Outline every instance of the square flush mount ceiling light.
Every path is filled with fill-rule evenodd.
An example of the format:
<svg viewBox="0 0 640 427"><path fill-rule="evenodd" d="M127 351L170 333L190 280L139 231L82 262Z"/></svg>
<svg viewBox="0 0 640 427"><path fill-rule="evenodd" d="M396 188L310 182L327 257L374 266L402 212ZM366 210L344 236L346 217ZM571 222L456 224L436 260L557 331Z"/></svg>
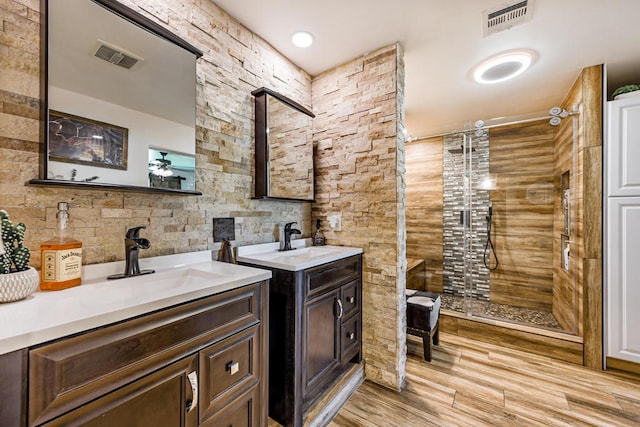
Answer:
<svg viewBox="0 0 640 427"><path fill-rule="evenodd" d="M536 51L525 49L504 52L494 56L478 64L473 70L473 77L476 82L484 84L490 84L502 82L518 76L528 69L532 64L536 57Z"/></svg>

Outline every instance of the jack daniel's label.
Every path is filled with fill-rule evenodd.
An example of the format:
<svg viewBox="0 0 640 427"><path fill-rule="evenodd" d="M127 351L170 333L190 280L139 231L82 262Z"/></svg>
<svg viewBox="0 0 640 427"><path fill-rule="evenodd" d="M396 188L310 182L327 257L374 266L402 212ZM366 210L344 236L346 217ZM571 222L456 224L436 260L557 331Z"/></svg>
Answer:
<svg viewBox="0 0 640 427"><path fill-rule="evenodd" d="M82 248L75 248L64 250L47 250L43 251L43 282L63 282L74 279L81 278L82 268Z"/></svg>

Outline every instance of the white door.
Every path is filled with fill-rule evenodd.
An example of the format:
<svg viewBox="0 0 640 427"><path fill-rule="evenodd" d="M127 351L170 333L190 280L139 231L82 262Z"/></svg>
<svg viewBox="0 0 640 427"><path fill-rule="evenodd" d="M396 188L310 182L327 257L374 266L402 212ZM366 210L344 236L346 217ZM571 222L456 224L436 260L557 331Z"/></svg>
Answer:
<svg viewBox="0 0 640 427"><path fill-rule="evenodd" d="M608 136L607 140L608 146L608 196L640 196L640 95L608 102Z"/></svg>
<svg viewBox="0 0 640 427"><path fill-rule="evenodd" d="M607 356L640 364L640 197L614 197L608 199L607 245L608 249L607 288Z"/></svg>

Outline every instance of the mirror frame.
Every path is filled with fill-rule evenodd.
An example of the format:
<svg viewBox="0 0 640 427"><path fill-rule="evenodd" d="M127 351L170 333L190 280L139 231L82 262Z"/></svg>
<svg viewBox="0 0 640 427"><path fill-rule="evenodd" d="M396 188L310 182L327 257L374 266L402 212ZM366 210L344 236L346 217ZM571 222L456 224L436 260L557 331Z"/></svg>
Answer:
<svg viewBox="0 0 640 427"><path fill-rule="evenodd" d="M281 94L265 87L262 87L250 92L255 98L255 153L254 170L255 176L254 195L253 199L264 199L309 202L315 202L315 188L311 199L280 197L274 197L269 195L268 138L267 132L268 120L267 95L269 95L295 110L314 118L315 116L311 111L300 104Z"/></svg>
<svg viewBox="0 0 640 427"><path fill-rule="evenodd" d="M198 191L184 190L116 184L59 180L48 179L48 157L49 147L47 122L49 105L48 104L48 58L49 4L49 0L41 0L41 10L43 11L40 29L40 68L41 72L40 87L41 102L40 109L40 134L41 146L39 170L40 178L28 181L28 185L55 186L71 188L102 189L109 189L136 192L189 195L203 195ZM175 34L145 16L115 0L87 0L93 2L132 24L180 47L195 55L197 59L203 56L203 52Z"/></svg>

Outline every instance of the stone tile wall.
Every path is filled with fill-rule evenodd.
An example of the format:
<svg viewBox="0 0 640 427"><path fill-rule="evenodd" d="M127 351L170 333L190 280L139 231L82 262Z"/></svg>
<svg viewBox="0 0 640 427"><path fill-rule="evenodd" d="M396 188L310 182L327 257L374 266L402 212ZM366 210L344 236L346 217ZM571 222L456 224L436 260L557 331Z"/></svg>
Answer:
<svg viewBox="0 0 640 427"><path fill-rule="evenodd" d="M399 46L395 45L376 51L316 77L313 81L314 135L316 154L316 201L312 209L312 217L323 220L325 235L329 244L363 247L363 348L367 378L393 388L400 388L403 382L405 351L404 328L404 295L406 264L404 157L404 142L399 130L403 120L403 102L404 70ZM342 215L342 231L333 231L328 227L327 216L338 213Z"/></svg>
<svg viewBox="0 0 640 427"><path fill-rule="evenodd" d="M170 196L98 190L75 190L24 186L27 181L37 177L40 146L39 110L41 101L40 38L40 0L1 0L0 5L0 171L0 184L3 195L0 208L8 211L12 219L25 222L27 226L26 245L32 249L32 266L40 268L39 243L53 236L57 201L73 201L81 206L71 210L70 234L84 242L85 265L124 259L123 237L128 226L146 225L141 234L152 241L152 248L142 253L142 257L219 248L219 243L213 243L212 222L213 217L236 217L236 245L278 240L284 222L297 221L306 236L311 234L310 203L253 200L253 98L250 93L255 88L265 86L282 93L308 107L311 103L311 77L291 63L263 40L241 25L212 2L196 0L170 0L166 1L128 0L124 3L179 35L203 51L205 55L197 61L196 188L203 196Z"/></svg>
<svg viewBox="0 0 640 427"><path fill-rule="evenodd" d="M280 240L284 222L297 221L305 236L311 234L311 207L310 203L252 200L253 142L253 88L267 86L310 108L318 113L316 135L318 179L314 216L325 220L328 213L342 212L343 232L326 232L330 243L364 247L364 348L368 379L398 389L404 381L404 280L405 268L404 213L404 152L402 139L404 70L398 45L385 48L326 73L311 81L311 77L210 1L194 0L127 0L122 2L173 31L204 52L197 65L196 186L203 196L171 196L99 190L80 190L24 186L29 179L37 178L40 147L40 85L43 78L40 68L40 0L0 0L0 171L1 207L28 226L25 244L32 249L32 266L40 268L39 244L53 236L57 201L73 201L81 206L71 210L70 234L84 241L84 265L124 259L123 237L127 227L145 225L142 235L151 239L152 248L142 253L142 257L220 248L211 235L213 217L236 217L236 245Z"/></svg>

